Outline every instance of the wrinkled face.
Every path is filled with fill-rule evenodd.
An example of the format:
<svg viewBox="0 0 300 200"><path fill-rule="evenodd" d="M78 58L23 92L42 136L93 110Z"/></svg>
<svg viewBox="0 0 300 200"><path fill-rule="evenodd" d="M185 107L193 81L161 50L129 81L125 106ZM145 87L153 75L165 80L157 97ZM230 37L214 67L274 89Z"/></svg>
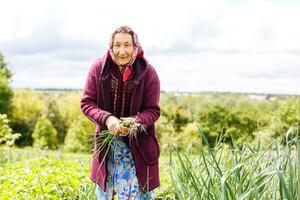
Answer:
<svg viewBox="0 0 300 200"><path fill-rule="evenodd" d="M131 61L134 48L133 45L133 40L131 35L127 33L118 33L114 35L113 48L113 53L115 57L117 63L121 65L121 66L125 66L126 65Z"/></svg>

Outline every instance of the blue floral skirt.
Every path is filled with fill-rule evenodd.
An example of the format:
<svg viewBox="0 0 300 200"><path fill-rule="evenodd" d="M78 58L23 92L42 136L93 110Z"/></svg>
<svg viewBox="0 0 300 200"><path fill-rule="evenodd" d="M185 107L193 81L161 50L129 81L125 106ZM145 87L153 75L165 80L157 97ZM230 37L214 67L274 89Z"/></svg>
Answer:
<svg viewBox="0 0 300 200"><path fill-rule="evenodd" d="M136 172L135 165L131 152L129 148L126 144L121 136L116 136L112 143L112 147L110 151L107 156L107 170L106 187L106 191L104 191L97 185L97 195L99 200L111 199L114 197L119 200L131 200L129 199L135 200L154 199L154 190L146 193L142 193L139 189L138 181Z"/></svg>

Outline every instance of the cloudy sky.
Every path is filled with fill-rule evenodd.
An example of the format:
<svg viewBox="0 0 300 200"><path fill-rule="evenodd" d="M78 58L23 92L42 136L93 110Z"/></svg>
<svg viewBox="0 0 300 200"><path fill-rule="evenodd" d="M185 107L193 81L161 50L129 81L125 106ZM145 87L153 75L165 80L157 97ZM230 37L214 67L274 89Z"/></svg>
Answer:
<svg viewBox="0 0 300 200"><path fill-rule="evenodd" d="M106 53L110 35L115 28L125 24L131 26L137 33L145 52L145 56L156 69L161 79L161 89L167 91L219 91L300 94L300 1L294 0L189 0L182 1L172 0L154 0L150 1L132 0L96 1L90 0L81 1L67 0L62 1L56 0L47 1L35 0L19 1L15 0L5 1L0 0L0 50L14 75L11 83L14 88L83 88L88 70L95 59L101 57Z"/></svg>

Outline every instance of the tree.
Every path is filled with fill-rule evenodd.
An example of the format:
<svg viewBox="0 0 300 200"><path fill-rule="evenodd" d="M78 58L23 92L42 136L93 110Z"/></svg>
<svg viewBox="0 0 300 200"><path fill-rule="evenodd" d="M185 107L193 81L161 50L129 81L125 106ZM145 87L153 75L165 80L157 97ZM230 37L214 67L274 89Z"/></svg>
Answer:
<svg viewBox="0 0 300 200"><path fill-rule="evenodd" d="M65 144L64 149L65 151L74 152L89 152L92 148L93 138L95 127L95 125L89 120L86 117L82 116L78 116L74 122L72 123L67 132L67 134L65 140Z"/></svg>
<svg viewBox="0 0 300 200"><path fill-rule="evenodd" d="M1 52L0 53L0 74L4 75L4 77L7 77L5 78L10 79L12 77L12 73L8 70L7 65L4 61L4 58Z"/></svg>
<svg viewBox="0 0 300 200"><path fill-rule="evenodd" d="M253 132L258 131L258 126L256 125L260 123L251 111L255 109L249 104L247 109L241 106L235 107L229 106L225 104L215 104L217 105L212 105L208 107L200 113L198 120L201 127L206 134L211 145L212 145L217 141L220 136L224 137L222 141L229 142L233 139L236 145L241 146L246 142L251 142L254 138Z"/></svg>
<svg viewBox="0 0 300 200"><path fill-rule="evenodd" d="M62 116L57 103L58 100L57 99L58 94L53 94L49 93L51 94L44 94L45 102L45 109L43 112L51 122L56 130L57 130L57 138L58 144L63 144L66 135L67 129L68 128L66 123Z"/></svg>
<svg viewBox="0 0 300 200"><path fill-rule="evenodd" d="M275 111L272 122L271 127L271 131L272 129L275 138L279 138L280 139L282 143L286 143L286 139L291 139L295 137L299 137L300 121L300 101L297 97L296 99L291 99L287 101L282 103L281 107Z"/></svg>
<svg viewBox="0 0 300 200"><path fill-rule="evenodd" d="M34 129L32 136L34 140L34 146L36 146L40 148L52 149L56 149L57 147L57 132L53 126L51 122L46 116L42 116L37 122Z"/></svg>
<svg viewBox="0 0 300 200"><path fill-rule="evenodd" d="M21 138L16 141L16 145L21 146L31 146L33 143L32 133L34 129L36 123L41 116L42 112L45 108L44 101L43 103L43 98L37 91L31 90L18 89L14 91L14 95L12 101L12 106L13 110L11 120L11 125L12 129L16 132L21 133Z"/></svg>
<svg viewBox="0 0 300 200"><path fill-rule="evenodd" d="M9 79L10 79L12 75L10 71L8 70L7 65L4 61L4 58L0 51L0 113L5 114L10 114L11 106L11 101L13 94L12 90L9 84Z"/></svg>

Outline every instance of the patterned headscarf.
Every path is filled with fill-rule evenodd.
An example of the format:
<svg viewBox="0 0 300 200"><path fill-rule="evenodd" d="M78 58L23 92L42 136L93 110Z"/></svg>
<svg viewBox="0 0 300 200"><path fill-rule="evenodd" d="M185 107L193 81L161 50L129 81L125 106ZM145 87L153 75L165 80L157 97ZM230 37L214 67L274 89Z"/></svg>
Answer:
<svg viewBox="0 0 300 200"><path fill-rule="evenodd" d="M127 33L131 35L133 40L133 48L134 48L131 60L127 65L123 74L123 81L125 81L129 78L132 73L133 69L132 70L132 65L136 59L136 58L141 57L143 57L144 53L142 48L138 40L138 38L134 31L129 27L127 26L121 26L113 32L109 45L109 49L108 51L109 55L113 61L117 66L119 65L116 60L115 56L113 53L113 43L115 34L120 33Z"/></svg>

